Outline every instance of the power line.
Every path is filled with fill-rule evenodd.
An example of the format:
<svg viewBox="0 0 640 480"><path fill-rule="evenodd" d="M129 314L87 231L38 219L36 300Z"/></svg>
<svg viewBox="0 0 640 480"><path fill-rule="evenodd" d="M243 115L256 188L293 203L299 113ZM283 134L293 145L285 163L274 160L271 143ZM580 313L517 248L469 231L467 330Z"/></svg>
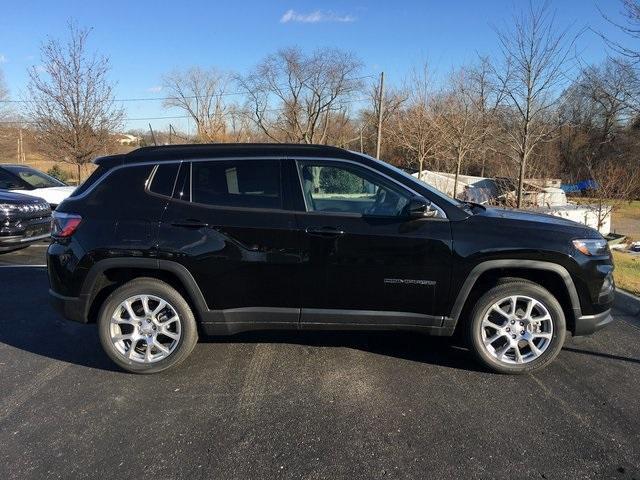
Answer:
<svg viewBox="0 0 640 480"><path fill-rule="evenodd" d="M190 119L194 117L188 115L178 115L174 116L167 116L145 117L126 117L122 120L125 122L136 121L167 120L182 119ZM36 124L37 122L26 120L21 121L17 120L15 121L0 121L0 124L16 125L29 124ZM335 106L342 107L348 104L363 102L371 99L368 98L362 98L358 99L346 100ZM270 113L278 112L287 111L287 108L273 108L264 110Z"/></svg>
<svg viewBox="0 0 640 480"><path fill-rule="evenodd" d="M190 96L186 96L178 97L174 96L158 97L122 98L112 100L115 102L132 102L155 101L180 100L182 99L193 100L207 97L203 95L194 95ZM211 95L213 97L236 96L241 95L246 95L247 91L237 91L235 92L223 92L219 94ZM34 100L24 100L7 99L3 100L0 100L0 103L6 103L21 104L34 103ZM365 76L355 77L348 80L354 81L366 79L375 77L375 75L367 75ZM287 88L287 85L280 85L279 88Z"/></svg>

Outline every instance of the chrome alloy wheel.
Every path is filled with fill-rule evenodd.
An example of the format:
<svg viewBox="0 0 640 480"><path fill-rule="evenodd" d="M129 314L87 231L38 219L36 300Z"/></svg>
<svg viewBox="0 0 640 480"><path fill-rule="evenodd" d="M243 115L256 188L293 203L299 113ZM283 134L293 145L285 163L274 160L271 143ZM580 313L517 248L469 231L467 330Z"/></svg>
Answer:
<svg viewBox="0 0 640 480"><path fill-rule="evenodd" d="M553 320L546 306L536 299L531 297L518 295L504 298L493 304L484 315L481 326L482 343L489 354L500 362L508 364L526 364L540 357L547 349L551 343L554 325Z"/></svg>
<svg viewBox="0 0 640 480"><path fill-rule="evenodd" d="M110 338L117 351L126 358L138 363L154 363L167 357L177 348L181 335L181 320L175 308L166 301L159 297L151 295L136 295L126 299L116 308L111 318L110 327Z"/></svg>

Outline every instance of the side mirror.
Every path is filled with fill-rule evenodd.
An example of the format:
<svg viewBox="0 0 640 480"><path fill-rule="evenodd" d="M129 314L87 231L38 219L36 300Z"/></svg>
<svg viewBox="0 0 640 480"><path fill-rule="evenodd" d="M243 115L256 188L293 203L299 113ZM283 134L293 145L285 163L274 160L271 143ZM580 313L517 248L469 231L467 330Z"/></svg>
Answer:
<svg viewBox="0 0 640 480"><path fill-rule="evenodd" d="M438 211L432 207L431 202L423 197L418 196L413 198L409 201L408 208L408 213L409 217L413 219L424 218L430 218L438 216Z"/></svg>

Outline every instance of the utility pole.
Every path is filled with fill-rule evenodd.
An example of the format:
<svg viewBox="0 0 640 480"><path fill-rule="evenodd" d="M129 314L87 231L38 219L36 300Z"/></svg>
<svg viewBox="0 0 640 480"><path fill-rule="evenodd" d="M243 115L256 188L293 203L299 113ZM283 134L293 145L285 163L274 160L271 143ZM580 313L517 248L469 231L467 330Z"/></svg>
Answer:
<svg viewBox="0 0 640 480"><path fill-rule="evenodd" d="M380 159L381 140L382 134L383 105L384 76L384 72L381 72L380 79L380 85L378 103L378 121L377 134L376 159Z"/></svg>
<svg viewBox="0 0 640 480"><path fill-rule="evenodd" d="M19 130L18 145L18 150L17 154L18 158L18 163L25 163L26 159L26 156L24 151L23 136L22 128L20 126Z"/></svg>
<svg viewBox="0 0 640 480"><path fill-rule="evenodd" d="M149 129L155 146L157 146L157 143L156 138L154 132L150 123L149 124Z"/></svg>
<svg viewBox="0 0 640 480"><path fill-rule="evenodd" d="M172 143L172 135L171 137L172 131L172 126L173 125L169 124L169 131L168 142L170 146Z"/></svg>

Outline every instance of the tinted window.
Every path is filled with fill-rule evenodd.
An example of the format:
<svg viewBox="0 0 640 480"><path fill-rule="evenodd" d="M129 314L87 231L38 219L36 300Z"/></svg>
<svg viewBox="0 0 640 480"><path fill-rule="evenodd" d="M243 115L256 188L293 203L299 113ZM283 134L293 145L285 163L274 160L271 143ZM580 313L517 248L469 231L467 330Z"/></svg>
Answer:
<svg viewBox="0 0 640 480"><path fill-rule="evenodd" d="M192 162L192 186L191 193L193 202L212 205L225 206L263 208L282 208L280 169L280 162L276 160L241 160L237 161Z"/></svg>
<svg viewBox="0 0 640 480"><path fill-rule="evenodd" d="M175 182L178 171L179 165L178 163L174 163L170 164L162 164L158 165L152 179L149 188L149 190L155 193L166 196L171 196L173 192Z"/></svg>
<svg viewBox="0 0 640 480"><path fill-rule="evenodd" d="M11 189L24 189L26 185L22 185L18 179L14 176L0 168L0 189L10 190Z"/></svg>
<svg viewBox="0 0 640 480"><path fill-rule="evenodd" d="M404 214L409 201L407 195L399 189L373 174L363 170L346 166L322 163L302 162L300 166L300 174L307 211L351 213L379 216L396 216Z"/></svg>
<svg viewBox="0 0 640 480"><path fill-rule="evenodd" d="M180 168L176 183L173 194L173 198L186 201L190 201L191 171L191 163L185 162L180 165Z"/></svg>
<svg viewBox="0 0 640 480"><path fill-rule="evenodd" d="M108 170L105 166L98 166L83 183L78 186L73 192L71 196L72 197L78 196L87 190Z"/></svg>
<svg viewBox="0 0 640 480"><path fill-rule="evenodd" d="M97 183L95 187L88 195L86 202L89 206L109 209L117 206L116 213L121 215L124 212L135 212L137 207L144 205L144 200L149 198L145 191L145 185L151 173L154 165L149 165L135 166L118 169L115 170L102 181Z"/></svg>

